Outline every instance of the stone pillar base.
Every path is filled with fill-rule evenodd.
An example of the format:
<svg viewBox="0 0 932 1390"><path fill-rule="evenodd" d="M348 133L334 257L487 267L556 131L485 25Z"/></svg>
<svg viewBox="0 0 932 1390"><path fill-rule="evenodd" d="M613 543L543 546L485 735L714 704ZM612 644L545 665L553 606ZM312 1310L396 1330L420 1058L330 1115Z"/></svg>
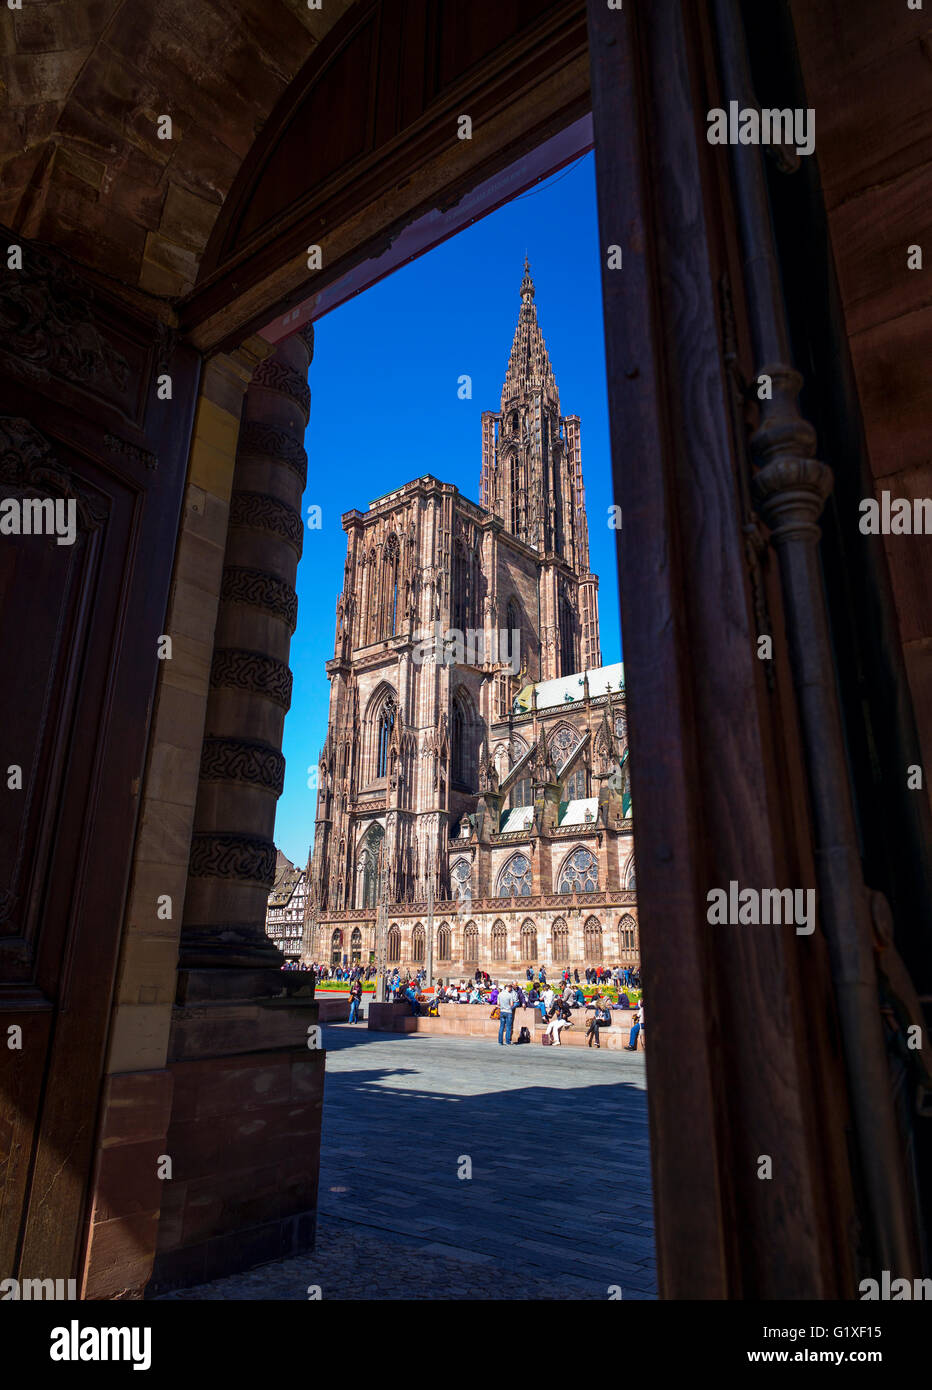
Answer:
<svg viewBox="0 0 932 1390"><path fill-rule="evenodd" d="M163 1183L157 1254L146 1296L219 1278L274 1259L314 1248L325 1054L321 1048L308 1047L309 1031L317 1023L318 1009L310 996L238 999L204 998L175 1007L168 1069L174 1082L171 1120L164 1150L172 1159L172 1179ZM227 978L239 972L216 971ZM209 985L201 980L202 997Z"/></svg>

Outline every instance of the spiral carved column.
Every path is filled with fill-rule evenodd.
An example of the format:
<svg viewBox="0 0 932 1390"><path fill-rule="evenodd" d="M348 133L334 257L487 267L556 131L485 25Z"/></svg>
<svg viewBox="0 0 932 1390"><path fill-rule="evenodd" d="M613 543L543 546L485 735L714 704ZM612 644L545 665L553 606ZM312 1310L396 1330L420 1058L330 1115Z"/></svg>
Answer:
<svg viewBox="0 0 932 1390"><path fill-rule="evenodd" d="M284 720L291 701L290 642L297 622L296 570L303 543L302 499L308 465L302 442L311 404L306 374L313 354L313 330L311 326L286 341L257 368L246 395L231 496L229 526L215 640L179 962L184 972L215 968L244 970L243 992L251 993L259 983L251 971L280 968L282 956L265 934L267 897L275 875L274 818L285 775L281 749Z"/></svg>

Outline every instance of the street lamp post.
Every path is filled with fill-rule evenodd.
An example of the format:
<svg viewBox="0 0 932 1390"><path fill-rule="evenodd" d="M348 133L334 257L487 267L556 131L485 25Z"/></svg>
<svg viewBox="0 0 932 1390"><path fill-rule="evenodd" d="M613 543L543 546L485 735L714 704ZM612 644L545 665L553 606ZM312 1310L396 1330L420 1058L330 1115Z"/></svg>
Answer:
<svg viewBox="0 0 932 1390"><path fill-rule="evenodd" d="M427 986L431 987L433 983L434 955L434 847L430 846L429 857L428 890L426 956Z"/></svg>

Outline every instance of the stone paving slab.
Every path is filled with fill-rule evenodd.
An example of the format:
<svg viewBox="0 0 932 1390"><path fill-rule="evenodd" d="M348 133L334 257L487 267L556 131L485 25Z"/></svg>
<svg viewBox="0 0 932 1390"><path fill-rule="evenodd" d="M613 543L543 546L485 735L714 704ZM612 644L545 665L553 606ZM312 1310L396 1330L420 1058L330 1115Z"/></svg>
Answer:
<svg viewBox="0 0 932 1390"><path fill-rule="evenodd" d="M440 1299L606 1299L609 1285L621 1285L624 1299L656 1298L643 1055L584 1049L561 1055L553 1049L499 1048L488 1040L371 1032L348 1025L325 1025L326 1066L317 1248L311 1255L282 1260L166 1298L307 1300L307 1285L320 1286L322 1297L351 1300ZM471 1180L456 1176L465 1155L472 1164Z"/></svg>

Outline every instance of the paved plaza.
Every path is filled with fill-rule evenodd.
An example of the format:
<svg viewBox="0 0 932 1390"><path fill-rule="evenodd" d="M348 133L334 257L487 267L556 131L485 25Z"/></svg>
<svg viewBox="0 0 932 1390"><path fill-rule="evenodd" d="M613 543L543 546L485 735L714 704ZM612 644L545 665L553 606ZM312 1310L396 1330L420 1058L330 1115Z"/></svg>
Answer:
<svg viewBox="0 0 932 1390"><path fill-rule="evenodd" d="M643 1053L526 1046L503 1048L485 1040L370 1032L361 1026L331 1025L323 1029L327 1055L318 1246L313 1254L284 1260L172 1295L167 1298L307 1300L309 1285L318 1285L323 1299L607 1299L610 1286L620 1286L624 1300L656 1298Z"/></svg>

